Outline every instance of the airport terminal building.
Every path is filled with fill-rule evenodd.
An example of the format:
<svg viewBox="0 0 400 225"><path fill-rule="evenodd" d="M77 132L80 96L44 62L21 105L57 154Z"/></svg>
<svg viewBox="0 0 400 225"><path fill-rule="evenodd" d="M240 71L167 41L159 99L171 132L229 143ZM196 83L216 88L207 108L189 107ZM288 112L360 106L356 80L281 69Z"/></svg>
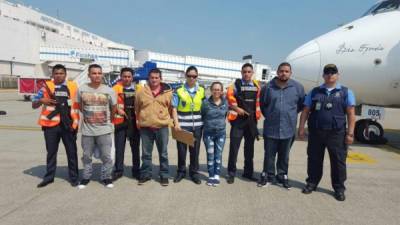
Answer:
<svg viewBox="0 0 400 225"><path fill-rule="evenodd" d="M0 77L15 79L49 79L50 72L49 67L58 63L64 64L68 69L69 77L72 79L84 73L90 63L98 63L105 66L105 73L116 73L123 67L139 68L146 62L156 63L158 68L163 71L168 82L179 82L184 76L185 69L191 65L198 67L199 73L202 78L201 82L208 83L214 80L230 83L233 79L241 77L240 72L243 61L231 61L192 56L184 56L167 54L144 50L139 50L131 46L114 42L110 40L45 14L31 7L8 1L0 0L0 26L1 30L0 41ZM265 81L269 79L272 74L270 66L254 62L256 79ZM142 77L147 74L136 74Z"/></svg>

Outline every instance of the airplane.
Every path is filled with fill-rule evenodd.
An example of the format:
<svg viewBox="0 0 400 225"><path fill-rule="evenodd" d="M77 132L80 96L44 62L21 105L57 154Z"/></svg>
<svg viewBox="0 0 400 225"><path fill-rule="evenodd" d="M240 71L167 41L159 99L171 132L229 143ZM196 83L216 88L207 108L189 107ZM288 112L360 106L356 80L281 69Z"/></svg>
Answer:
<svg viewBox="0 0 400 225"><path fill-rule="evenodd" d="M340 83L352 89L356 96L357 101L356 114L363 118L356 122L355 133L355 139L363 143L376 144L387 143L382 126L378 121L384 118L384 107L400 107L400 0L385 0L377 3L365 13L362 17L310 41L290 53L286 60L292 65L294 78L301 82L307 91L322 83L322 71L325 64L333 63L338 66Z"/></svg>

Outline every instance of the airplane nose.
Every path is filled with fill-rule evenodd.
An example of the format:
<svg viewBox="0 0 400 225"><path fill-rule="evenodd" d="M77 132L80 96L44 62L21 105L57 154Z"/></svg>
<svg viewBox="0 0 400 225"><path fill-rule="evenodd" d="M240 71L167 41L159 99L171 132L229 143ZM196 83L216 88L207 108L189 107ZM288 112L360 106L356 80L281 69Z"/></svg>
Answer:
<svg viewBox="0 0 400 225"><path fill-rule="evenodd" d="M320 48L318 44L314 39L295 50L287 57L286 61L290 63L292 67L293 77L304 85L306 89L308 89L318 84L318 79L321 73L321 57Z"/></svg>

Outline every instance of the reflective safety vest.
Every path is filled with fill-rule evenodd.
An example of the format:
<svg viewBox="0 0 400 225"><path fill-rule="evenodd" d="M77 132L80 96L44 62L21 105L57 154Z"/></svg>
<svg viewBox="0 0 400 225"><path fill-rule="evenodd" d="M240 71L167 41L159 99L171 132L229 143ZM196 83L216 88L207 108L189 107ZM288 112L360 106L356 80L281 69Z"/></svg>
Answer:
<svg viewBox="0 0 400 225"><path fill-rule="evenodd" d="M71 81L67 81L67 86L69 94L68 99L68 105L70 108L70 114L72 121L71 127L76 130L79 124L79 105L76 101L77 86L75 82ZM50 119L47 116L56 110L56 106L48 105L43 105L41 113L38 122L39 125L45 127L53 127L59 125L61 119L60 112ZM50 95L47 90L49 89L53 96L56 89L53 80L49 81L46 81L48 89L43 86L43 97L50 99Z"/></svg>
<svg viewBox="0 0 400 225"><path fill-rule="evenodd" d="M237 106L245 110L246 110L245 103L247 107L251 107L255 115L256 120L259 120L261 117L260 102L260 88L258 82L255 80L252 81L255 86L246 86L241 84L241 80L239 78L235 83L228 87L227 94L227 99L230 106ZM230 109L228 113L228 120L232 122L236 120L238 116L237 112L232 109ZM237 95L240 93L240 96ZM238 83L238 85L235 84Z"/></svg>
<svg viewBox="0 0 400 225"><path fill-rule="evenodd" d="M113 86L113 90L116 92L117 96L117 108L122 110L126 111L125 107L127 99L125 99L125 97L130 98L132 98L129 105L131 105L130 108L131 106L130 111L131 109L133 114L134 112L134 105L133 101L135 97L135 90L130 91L128 92L124 92L124 88L121 82L118 82L117 84ZM114 125L118 125L123 123L125 121L125 117L121 115L117 114L115 114L112 122L113 122Z"/></svg>
<svg viewBox="0 0 400 225"><path fill-rule="evenodd" d="M202 126L203 124L201 116L201 108L202 102L205 97L205 92L204 87L198 86L196 93L193 97L189 94L184 85L177 89L177 94L179 99L179 103L177 109L178 115L178 119L179 123L182 128L193 128Z"/></svg>

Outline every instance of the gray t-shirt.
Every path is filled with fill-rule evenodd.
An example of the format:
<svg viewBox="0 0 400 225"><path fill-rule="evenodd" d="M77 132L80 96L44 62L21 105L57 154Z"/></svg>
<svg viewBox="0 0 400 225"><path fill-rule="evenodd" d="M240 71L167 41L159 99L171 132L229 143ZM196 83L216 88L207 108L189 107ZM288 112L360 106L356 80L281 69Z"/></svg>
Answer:
<svg viewBox="0 0 400 225"><path fill-rule="evenodd" d="M77 95L77 102L80 103L83 116L82 121L81 131L83 135L88 136L97 136L107 134L113 132L113 125L111 122L111 107L117 104L116 94L113 89L103 84L96 89L89 87L88 84L84 84L80 86Z"/></svg>

